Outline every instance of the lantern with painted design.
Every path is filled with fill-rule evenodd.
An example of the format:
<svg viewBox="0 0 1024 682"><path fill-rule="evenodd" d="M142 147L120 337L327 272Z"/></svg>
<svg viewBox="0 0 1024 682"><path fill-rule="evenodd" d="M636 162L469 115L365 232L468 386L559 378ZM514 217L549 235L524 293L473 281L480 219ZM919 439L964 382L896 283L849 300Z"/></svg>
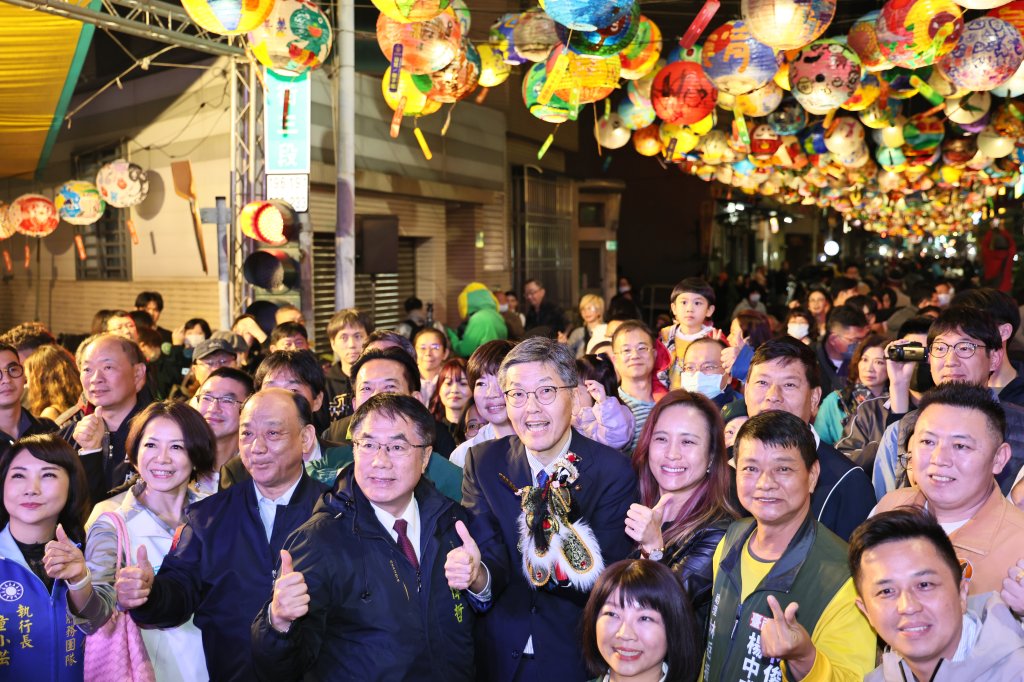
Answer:
<svg viewBox="0 0 1024 682"><path fill-rule="evenodd" d="M328 57L332 46L333 31L327 18L315 3L310 0L277 0L271 12L263 22L249 33L248 41L257 60L269 68L297 73L320 67Z"/></svg>
<svg viewBox="0 0 1024 682"><path fill-rule="evenodd" d="M745 116L754 117L761 117L769 115L779 107L784 97L784 91L773 80L763 87L746 94L736 96L734 108L738 108Z"/></svg>
<svg viewBox="0 0 1024 682"><path fill-rule="evenodd" d="M820 37L831 23L836 11L837 0L741 0L741 16L755 38L773 48L780 50L801 48Z"/></svg>
<svg viewBox="0 0 1024 682"><path fill-rule="evenodd" d="M436 17L450 6L450 0L371 0L374 6L385 15L393 20L405 23L425 21Z"/></svg>
<svg viewBox="0 0 1024 682"><path fill-rule="evenodd" d="M639 4L634 2L630 12L624 15L609 26L592 31L573 31L559 24L555 25L558 39L572 51L582 55L605 58L614 56L629 46L638 32L640 24L640 11Z"/></svg>
<svg viewBox="0 0 1024 682"><path fill-rule="evenodd" d="M808 113L793 99L785 99L778 108L767 117L767 122L779 135L795 135L806 127L809 121Z"/></svg>
<svg viewBox="0 0 1024 682"><path fill-rule="evenodd" d="M879 44L876 26L880 11L876 10L868 13L854 22L847 35L847 44L857 53L865 70L874 72L884 70L893 66L882 53Z"/></svg>
<svg viewBox="0 0 1024 682"><path fill-rule="evenodd" d="M660 130L658 124L653 124L636 131L632 137L635 150L640 154L644 156L655 156L659 154L663 151L663 147L660 135Z"/></svg>
<svg viewBox="0 0 1024 682"><path fill-rule="evenodd" d="M489 42L503 54L505 62L510 65L519 65L528 61L516 51L513 39L514 26L518 23L521 13L509 13L500 17L489 29Z"/></svg>
<svg viewBox="0 0 1024 682"><path fill-rule="evenodd" d="M621 76L628 80L636 80L642 78L652 71L658 63L662 49L662 34L658 26L645 16L640 15L637 26L637 30L632 40L619 54L621 65Z"/></svg>
<svg viewBox="0 0 1024 682"><path fill-rule="evenodd" d="M378 18L376 30L378 42L385 57L392 59L395 46L402 45L402 69L413 74L427 74L443 68L449 64L459 52L461 44L461 28L453 13L445 12L427 21L412 23L402 23L392 20L382 13Z"/></svg>
<svg viewBox="0 0 1024 682"><path fill-rule="evenodd" d="M195 23L209 32L221 35L236 35L246 33L253 30L261 24L272 11L275 0L182 0L182 6Z"/></svg>
<svg viewBox="0 0 1024 682"><path fill-rule="evenodd" d="M621 68L619 61L613 58L607 59L596 59L575 54L560 48L553 51L547 62L547 78L554 80L554 91L557 96L568 102L582 104L598 101L611 94L619 82Z"/></svg>
<svg viewBox="0 0 1024 682"><path fill-rule="evenodd" d="M572 104L553 94L545 104L541 102L543 92L548 74L545 63L537 63L530 68L523 80L522 92L525 106L532 115L546 122L558 124L577 118L581 108L580 104Z"/></svg>
<svg viewBox="0 0 1024 682"><path fill-rule="evenodd" d="M601 146L608 149L618 149L624 146L630 141L631 135L631 130L625 126L621 117L616 113L612 111L608 116L600 118L597 122L595 128L595 137Z"/></svg>
<svg viewBox="0 0 1024 682"><path fill-rule="evenodd" d="M522 13L512 31L512 42L515 46L516 52L524 58L533 62L545 61L554 47L560 43L555 24L551 17L537 7Z"/></svg>
<svg viewBox="0 0 1024 682"><path fill-rule="evenodd" d="M481 62L480 57L474 45L470 41L464 40L462 49L449 65L428 75L432 83L431 89L427 94L428 98L444 103L452 103L463 99L476 89L481 71Z"/></svg>
<svg viewBox="0 0 1024 682"><path fill-rule="evenodd" d="M666 122L686 125L698 122L708 116L714 110L717 92L698 64L690 62L675 62L664 67L657 73L651 88L651 101L657 115Z"/></svg>
<svg viewBox="0 0 1024 682"><path fill-rule="evenodd" d="M504 55L500 50L490 43L482 43L475 46L480 60L480 74L478 82L479 86L489 88L499 86L507 80L511 72L511 66L504 61Z"/></svg>
<svg viewBox="0 0 1024 682"><path fill-rule="evenodd" d="M143 202L148 194L149 186L147 172L140 166L123 159L118 159L102 166L96 176L96 186L103 200L117 208L125 208L135 206Z"/></svg>
<svg viewBox="0 0 1024 682"><path fill-rule="evenodd" d="M85 181L69 181L59 187L53 202L61 219L73 225L90 225L98 221L102 216L106 208L106 204L97 188L93 183Z"/></svg>
<svg viewBox="0 0 1024 682"><path fill-rule="evenodd" d="M913 69L931 64L954 48L964 29L960 8L951 0L888 0L883 6L876 24L878 43L882 54L893 64Z"/></svg>
<svg viewBox="0 0 1024 682"><path fill-rule="evenodd" d="M275 246L282 246L297 236L298 228L298 222L296 212L289 203L279 200L259 200L248 203L241 211L238 220L241 231L246 236L259 242Z"/></svg>
<svg viewBox="0 0 1024 682"><path fill-rule="evenodd" d="M938 66L946 77L959 86L971 91L990 90L1006 82L1013 76L1024 61L1024 39L1016 28L1004 20L983 16L968 22L960 40L952 51L938 62Z"/></svg>
<svg viewBox="0 0 1024 682"><path fill-rule="evenodd" d="M761 87L768 83L778 70L779 64L773 49L756 39L751 33L743 21L729 21L716 29L707 37L702 50L702 66L711 81L718 89L733 95L745 94Z"/></svg>
<svg viewBox="0 0 1024 682"><path fill-rule="evenodd" d="M624 15L630 12L632 3L619 0L540 0L540 6L556 22L574 30L587 31L592 31L609 26Z"/></svg>
<svg viewBox="0 0 1024 682"><path fill-rule="evenodd" d="M24 194L14 200L8 210L9 226L19 233L29 236L38 237L44 237L50 234L57 228L60 219L54 202L44 196L36 194Z"/></svg>
<svg viewBox="0 0 1024 682"><path fill-rule="evenodd" d="M0 201L0 241L8 238L14 235L16 231L8 216L9 205L4 202Z"/></svg>
<svg viewBox="0 0 1024 682"><path fill-rule="evenodd" d="M826 40L815 42L801 50L799 55L791 65L789 74L792 93L799 103L811 114L824 115L839 107L853 96L859 86L862 70L856 54L847 46L835 41Z"/></svg>
<svg viewBox="0 0 1024 682"><path fill-rule="evenodd" d="M633 100L625 99L620 102L617 108L617 112L623 120L623 124L631 130L638 130L646 127L652 124L658 116L650 103L639 103Z"/></svg>
<svg viewBox="0 0 1024 682"><path fill-rule="evenodd" d="M403 115L420 116L434 113L440 109L441 102L427 98L432 86L431 78L427 75L413 75L403 70L399 74L395 91L391 90L391 74L390 70L384 72L382 84L382 91L386 102L392 110L396 110L403 105Z"/></svg>

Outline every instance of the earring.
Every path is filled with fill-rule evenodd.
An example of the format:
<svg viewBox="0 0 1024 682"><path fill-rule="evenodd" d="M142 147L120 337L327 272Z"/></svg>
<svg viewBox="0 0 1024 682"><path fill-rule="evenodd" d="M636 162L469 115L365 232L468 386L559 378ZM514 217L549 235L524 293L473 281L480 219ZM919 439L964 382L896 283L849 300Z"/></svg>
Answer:
<svg viewBox="0 0 1024 682"><path fill-rule="evenodd" d="M709 476L711 467L709 464L705 472L707 476L708 474Z"/></svg>

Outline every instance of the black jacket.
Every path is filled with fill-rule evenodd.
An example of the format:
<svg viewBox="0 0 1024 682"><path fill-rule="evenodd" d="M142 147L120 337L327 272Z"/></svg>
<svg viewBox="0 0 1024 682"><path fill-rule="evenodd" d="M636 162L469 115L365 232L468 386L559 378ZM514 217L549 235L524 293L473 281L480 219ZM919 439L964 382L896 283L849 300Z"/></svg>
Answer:
<svg viewBox="0 0 1024 682"><path fill-rule="evenodd" d="M820 471L817 484L812 494L812 505L811 510L813 517L846 542L855 528L867 518L876 502L874 491L870 479L863 469L841 454L833 447L822 441L817 448Z"/></svg>
<svg viewBox="0 0 1024 682"><path fill-rule="evenodd" d="M825 347L828 336L813 345L818 361L820 372L822 396L826 396L835 391L844 389L848 380L849 363L845 362L837 369L827 353Z"/></svg>
<svg viewBox="0 0 1024 682"><path fill-rule="evenodd" d="M55 432L59 429L54 422L48 419L39 419L30 414L26 409L22 408L18 428L19 431L18 438L33 435L37 435ZM0 459L4 456L17 438L0 430Z"/></svg>
<svg viewBox="0 0 1024 682"><path fill-rule="evenodd" d="M544 299L537 309L527 305L525 329L527 335L542 335L551 338L555 338L558 332L564 331L567 325L564 312L561 307Z"/></svg>
<svg viewBox="0 0 1024 682"><path fill-rule="evenodd" d="M294 622L286 634L279 633L269 625L269 600L252 624L252 651L259 679L276 682L289 680L430 681L468 681L474 678L473 641L474 614L464 593L450 589L443 568L449 551L463 544L455 529L456 520L466 521L466 511L441 494L423 477L414 491L420 515L420 569L416 571L379 520L355 480L352 465L340 473L333 491L323 496L309 521L297 530L286 542L297 572L303 573L310 595L309 614Z"/></svg>

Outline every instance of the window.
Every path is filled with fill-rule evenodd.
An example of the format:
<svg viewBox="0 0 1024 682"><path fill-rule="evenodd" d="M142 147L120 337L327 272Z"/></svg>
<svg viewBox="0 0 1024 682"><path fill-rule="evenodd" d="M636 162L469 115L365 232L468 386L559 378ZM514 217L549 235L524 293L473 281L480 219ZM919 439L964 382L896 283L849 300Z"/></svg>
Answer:
<svg viewBox="0 0 1024 682"><path fill-rule="evenodd" d="M74 226L75 234L82 237L86 258L82 260L76 255L76 280L127 281L131 279L131 245L126 223L126 210L108 206L100 220L89 226ZM80 155L74 159L75 177L92 181L103 164L118 158L120 150L115 147Z"/></svg>

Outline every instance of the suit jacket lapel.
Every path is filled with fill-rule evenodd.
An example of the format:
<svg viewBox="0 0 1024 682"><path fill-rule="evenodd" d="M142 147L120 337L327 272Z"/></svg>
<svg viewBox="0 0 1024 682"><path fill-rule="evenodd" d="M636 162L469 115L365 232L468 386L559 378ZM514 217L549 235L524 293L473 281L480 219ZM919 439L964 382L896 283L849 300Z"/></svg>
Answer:
<svg viewBox="0 0 1024 682"><path fill-rule="evenodd" d="M507 476L517 488L534 485L525 447L517 435L510 438L510 443L508 459L508 471Z"/></svg>
<svg viewBox="0 0 1024 682"><path fill-rule="evenodd" d="M590 455L588 444L584 436L573 428L569 448L569 452L576 454L580 458L576 465L577 470L579 473L579 480L585 477L587 471L592 464L592 458Z"/></svg>

